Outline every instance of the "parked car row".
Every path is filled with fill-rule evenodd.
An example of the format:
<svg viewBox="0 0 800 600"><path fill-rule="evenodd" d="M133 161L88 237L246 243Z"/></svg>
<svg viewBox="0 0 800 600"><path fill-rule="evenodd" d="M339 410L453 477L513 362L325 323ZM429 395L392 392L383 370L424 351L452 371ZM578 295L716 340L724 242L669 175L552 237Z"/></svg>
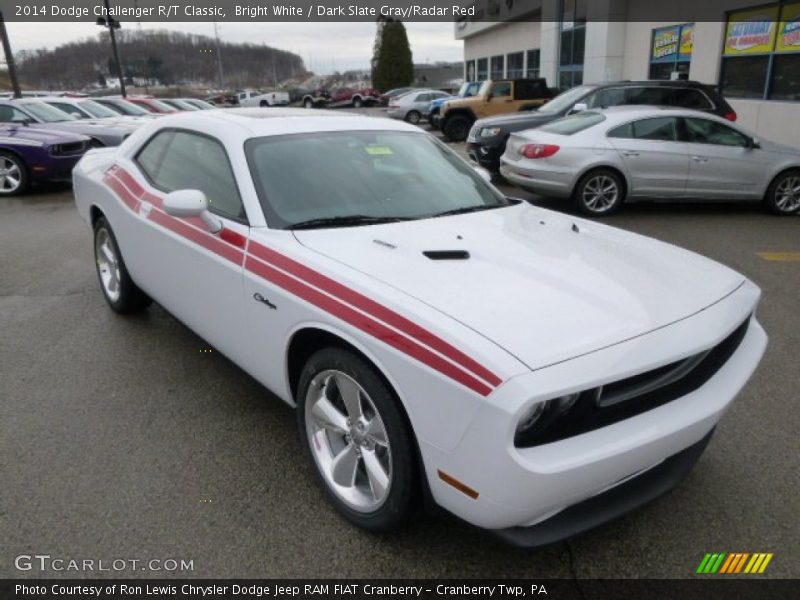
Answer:
<svg viewBox="0 0 800 600"><path fill-rule="evenodd" d="M38 93L34 96L0 99L0 197L24 193L31 184L47 181L70 181L72 169L85 152L92 148L118 146L139 127L160 115L214 109L213 105L201 100L186 98L160 99L138 96L103 98L90 98L83 95L44 95Z"/></svg>
<svg viewBox="0 0 800 600"><path fill-rule="evenodd" d="M788 215L800 212L800 150L760 139L734 123L737 115L726 101L711 88L694 82L619 82L571 89L533 113L476 121L468 138L468 155L480 165L496 171L517 187L545 196L571 199L579 210L587 215L602 216L616 212L624 203L646 199L760 200L773 214Z"/></svg>

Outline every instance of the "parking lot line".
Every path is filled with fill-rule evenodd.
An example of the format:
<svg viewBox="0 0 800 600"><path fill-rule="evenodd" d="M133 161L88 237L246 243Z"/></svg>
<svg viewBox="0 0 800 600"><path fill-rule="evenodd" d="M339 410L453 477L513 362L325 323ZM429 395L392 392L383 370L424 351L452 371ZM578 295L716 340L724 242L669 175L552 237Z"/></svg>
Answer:
<svg viewBox="0 0 800 600"><path fill-rule="evenodd" d="M757 255L761 258L768 261L795 262L800 260L800 252L758 252Z"/></svg>

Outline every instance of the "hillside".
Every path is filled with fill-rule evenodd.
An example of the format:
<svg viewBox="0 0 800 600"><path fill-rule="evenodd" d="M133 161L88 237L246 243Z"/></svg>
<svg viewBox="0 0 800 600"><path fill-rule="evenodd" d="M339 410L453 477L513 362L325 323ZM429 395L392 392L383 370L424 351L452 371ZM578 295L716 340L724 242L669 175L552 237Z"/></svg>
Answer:
<svg viewBox="0 0 800 600"><path fill-rule="evenodd" d="M121 29L117 32L118 45L125 76L157 80L166 85L202 85L217 87L218 77L216 46L213 38L173 31ZM20 51L16 55L18 74L21 85L33 89L82 89L115 74L111 67L111 47L108 34L104 31L95 37L65 44L51 50ZM265 45L220 43L226 87L268 87L289 79L303 78L307 76L301 56Z"/></svg>

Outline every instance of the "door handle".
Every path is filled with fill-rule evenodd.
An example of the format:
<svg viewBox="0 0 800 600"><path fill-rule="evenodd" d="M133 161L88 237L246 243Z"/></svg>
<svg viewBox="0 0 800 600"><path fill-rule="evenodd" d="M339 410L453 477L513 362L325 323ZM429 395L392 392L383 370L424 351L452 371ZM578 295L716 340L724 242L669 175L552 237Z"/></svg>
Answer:
<svg viewBox="0 0 800 600"><path fill-rule="evenodd" d="M625 156L638 156L640 153L638 151L626 150L622 150L622 154Z"/></svg>
<svg viewBox="0 0 800 600"><path fill-rule="evenodd" d="M692 160L696 162L703 163L708 162L708 158L707 157L699 156L692 156Z"/></svg>

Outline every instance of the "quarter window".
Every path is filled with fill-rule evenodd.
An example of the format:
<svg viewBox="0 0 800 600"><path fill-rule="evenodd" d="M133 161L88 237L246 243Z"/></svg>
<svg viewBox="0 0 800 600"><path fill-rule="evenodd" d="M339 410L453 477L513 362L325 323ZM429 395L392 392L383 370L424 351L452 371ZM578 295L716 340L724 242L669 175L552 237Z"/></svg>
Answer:
<svg viewBox="0 0 800 600"><path fill-rule="evenodd" d="M697 143L729 146L744 147L748 147L748 138L732 128L720 123L706 119L686 118L684 120L686 127L687 141L691 143Z"/></svg>
<svg viewBox="0 0 800 600"><path fill-rule="evenodd" d="M506 97L511 95L511 82L502 82L493 84L491 89L491 93L493 97Z"/></svg>
<svg viewBox="0 0 800 600"><path fill-rule="evenodd" d="M227 217L239 220L245 218L245 213L225 149L219 142L207 136L181 131L166 131L157 135L142 149L137 157L137 161L152 182L159 188L167 192L185 189L196 189L204 192L213 211Z"/></svg>

